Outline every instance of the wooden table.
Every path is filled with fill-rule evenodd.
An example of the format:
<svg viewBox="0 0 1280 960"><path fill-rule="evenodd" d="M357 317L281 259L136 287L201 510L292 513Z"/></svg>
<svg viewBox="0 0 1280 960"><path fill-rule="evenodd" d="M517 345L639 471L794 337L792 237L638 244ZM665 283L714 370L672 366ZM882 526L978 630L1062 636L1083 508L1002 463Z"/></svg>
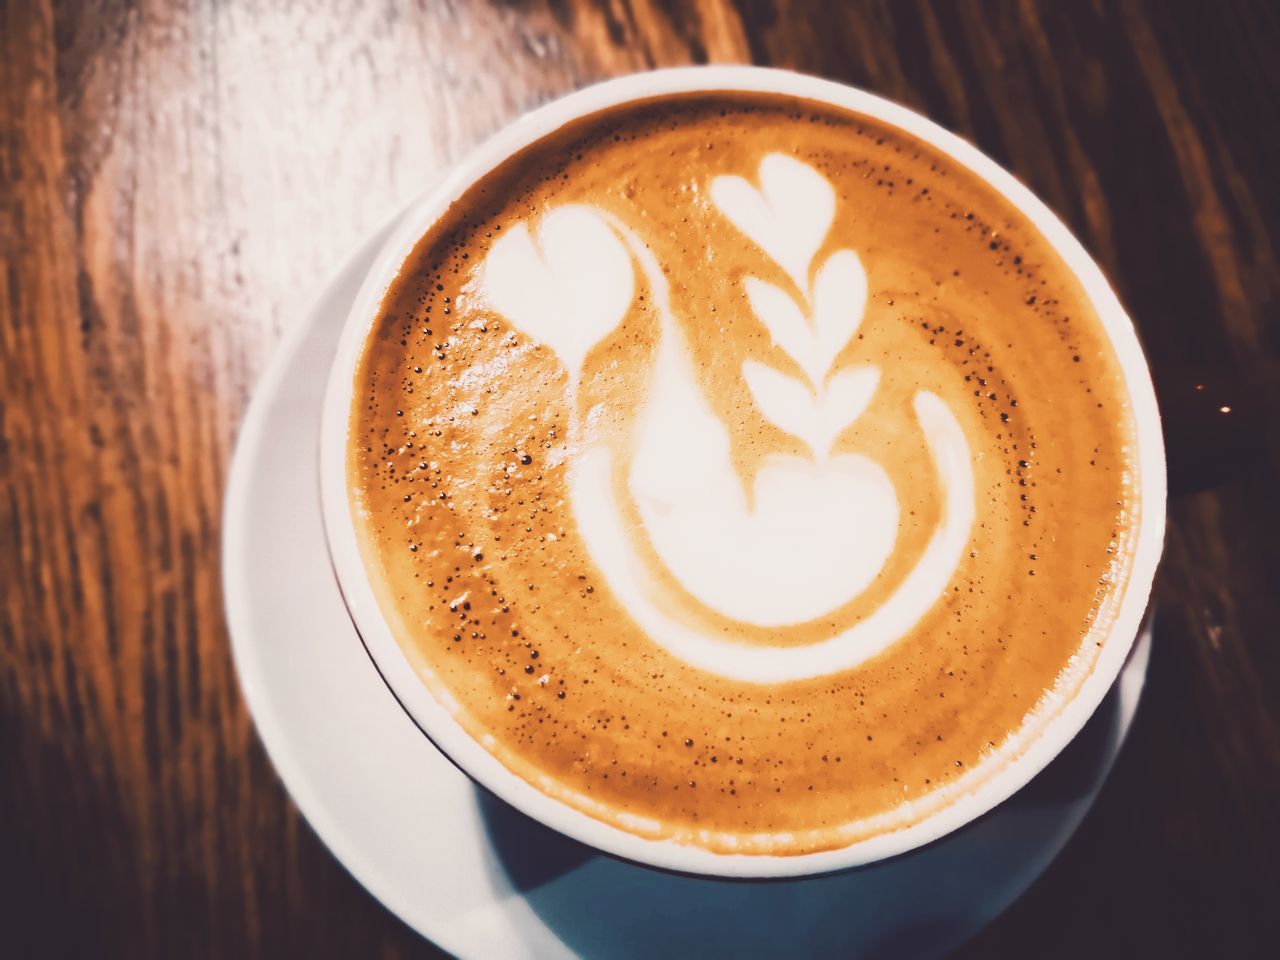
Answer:
<svg viewBox="0 0 1280 960"><path fill-rule="evenodd" d="M1280 148L1280 17L1267 4L1058 2L824 4L552 0L546 3L90 2L51 9L45 0L7 0L0 15L0 768L0 952L12 956L413 956L433 952L351 880L297 815L256 739L232 672L219 583L220 503L236 426L271 347L358 239L483 137L523 110L595 79L669 63L751 61L824 74L901 100L956 130L1015 172L1065 218L1110 274L1138 324L1180 434L1172 438L1179 487L1210 487L1174 500L1158 591L1160 614L1148 691L1124 753L1093 814L1050 872L964 955L1256 956L1280 944L1280 342Z"/></svg>

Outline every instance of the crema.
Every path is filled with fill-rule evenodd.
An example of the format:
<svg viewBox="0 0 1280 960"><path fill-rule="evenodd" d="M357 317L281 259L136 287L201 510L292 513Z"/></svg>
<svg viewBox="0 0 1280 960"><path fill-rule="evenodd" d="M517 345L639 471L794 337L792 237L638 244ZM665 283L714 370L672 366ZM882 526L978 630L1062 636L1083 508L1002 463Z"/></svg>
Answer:
<svg viewBox="0 0 1280 960"><path fill-rule="evenodd" d="M347 476L362 553L387 621L426 685L480 743L536 788L621 829L725 852L784 855L831 849L920 820L995 771L999 747L1047 722L1088 673L1128 570L1137 515L1134 426L1118 362L1078 280L1023 215L981 179L909 134L852 113L781 96L693 94L631 104L574 123L514 156L474 185L418 244L386 296L356 371Z"/></svg>

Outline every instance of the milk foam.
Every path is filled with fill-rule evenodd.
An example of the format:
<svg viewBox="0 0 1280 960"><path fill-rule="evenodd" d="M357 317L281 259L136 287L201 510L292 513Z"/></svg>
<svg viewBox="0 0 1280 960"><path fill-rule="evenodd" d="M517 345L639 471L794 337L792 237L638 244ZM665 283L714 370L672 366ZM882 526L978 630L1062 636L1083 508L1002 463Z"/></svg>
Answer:
<svg viewBox="0 0 1280 960"><path fill-rule="evenodd" d="M881 372L868 364L834 368L862 322L868 292L866 274L855 250L843 249L814 264L836 213L834 189L817 170L782 154L766 154L759 167L759 188L739 176L716 176L708 190L718 209L790 277L794 292L749 275L742 283L755 315L804 377L755 360L745 360L741 374L763 419L803 442L810 456L777 453L765 459L749 490L732 463L729 434L701 392L661 266L635 230L615 216L585 205L564 205L543 216L533 232L521 222L492 245L479 285L490 304L529 336L551 347L568 370L573 393L589 350L621 322L635 294L638 267L661 321L659 345L628 450L585 435L575 416L572 430L582 449L570 466L571 505L586 546L614 595L655 643L692 665L739 681L766 684L815 677L851 668L888 648L914 626L944 594L969 538L976 508L971 453L959 421L937 394L919 390L912 403L921 438L929 453L945 509L920 559L878 608L853 626L808 646L748 646L698 628L643 558L647 544L673 580L700 604L724 617L754 627L782 627L814 621L850 603L881 575L897 544L902 506L886 468L864 455L836 451L841 433L856 423L876 392ZM629 529L614 478L616 469L625 470L622 487L642 519L642 530Z"/></svg>
<svg viewBox="0 0 1280 960"><path fill-rule="evenodd" d="M529 336L553 348L568 372L575 383L588 351L621 321L634 295L634 272L628 252L620 243L612 228L593 208L583 205L563 205L549 212L539 221L536 242L525 222L517 224L491 248L484 267L482 289L492 306Z"/></svg>
<svg viewBox="0 0 1280 960"><path fill-rule="evenodd" d="M961 427L944 403L932 393L920 392L913 404L940 478L946 489L946 518L911 573L873 614L849 629L821 642L802 647L749 646L724 640L687 623L671 613L628 544L631 537L612 494L610 453L605 449L593 449L573 465L571 480L575 510L585 541L615 595L655 642L690 664L738 681L765 684L812 678L852 668L885 650L914 626L943 594L965 548L974 513L974 495L968 448ZM808 546L828 564L826 576L841 587L849 556L831 538L819 538ZM769 593L774 616L792 602L787 594ZM755 544L755 549L776 549L776 543Z"/></svg>

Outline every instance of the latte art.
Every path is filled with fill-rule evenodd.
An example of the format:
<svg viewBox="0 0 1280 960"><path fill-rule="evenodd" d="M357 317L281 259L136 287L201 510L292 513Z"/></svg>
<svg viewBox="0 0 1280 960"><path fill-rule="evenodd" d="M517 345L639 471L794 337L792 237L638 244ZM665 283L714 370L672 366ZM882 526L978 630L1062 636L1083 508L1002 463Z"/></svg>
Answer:
<svg viewBox="0 0 1280 960"><path fill-rule="evenodd" d="M742 376L763 417L808 446L809 456L774 455L763 464L749 492L733 467L728 432L702 397L670 299L667 280L649 248L631 228L613 216L580 204L550 210L535 238L522 222L492 245L477 290L484 303L554 350L569 373L571 410L587 352L621 323L635 295L638 269L660 319L660 343L639 416L627 484L642 526L630 532L613 495L612 451L585 438L576 417L571 419L570 440L584 445L569 473L571 498L579 530L612 590L655 642L692 665L735 679L764 684L813 677L853 667L893 643L939 599L958 563L974 516L970 454L962 429L941 398L921 390L912 402L946 498L945 518L920 561L879 611L840 634L809 647L750 648L681 622L646 578L629 539L641 532L680 586L715 613L762 628L795 625L829 614L855 599L882 571L897 539L899 503L891 480L882 466L860 453L832 453L837 439L866 410L881 376L873 365L832 370L862 323L867 297L866 274L854 250L836 250L820 266L812 263L834 219L834 189L817 170L782 154L770 153L760 162L760 192L740 177L720 176L709 183L715 207L788 273L809 311L803 310L787 291L753 275L742 279L750 304L776 344L804 373L798 378L751 358L742 363Z"/></svg>
<svg viewBox="0 0 1280 960"><path fill-rule="evenodd" d="M1084 293L1045 240L993 190L932 148L861 117L780 97L689 95L627 106L577 123L529 148L475 185L419 244L386 298L356 374L349 471L356 525L384 615L426 684L483 746L540 790L631 832L737 853L797 854L836 847L917 821L993 772L1003 746L1033 733L1086 675L1128 565L1134 526L1132 424L1117 363Z"/></svg>

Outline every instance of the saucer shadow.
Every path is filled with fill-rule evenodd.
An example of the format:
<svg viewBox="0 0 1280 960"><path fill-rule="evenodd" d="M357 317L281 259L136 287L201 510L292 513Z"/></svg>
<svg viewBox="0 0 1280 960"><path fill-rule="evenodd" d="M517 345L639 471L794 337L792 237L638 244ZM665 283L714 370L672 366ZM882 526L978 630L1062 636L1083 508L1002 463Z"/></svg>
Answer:
<svg viewBox="0 0 1280 960"><path fill-rule="evenodd" d="M475 787L476 798L490 843L498 858L512 887L521 892L527 892L555 880L601 854L592 848L539 823L483 789Z"/></svg>
<svg viewBox="0 0 1280 960"><path fill-rule="evenodd" d="M1123 737L1123 716L1117 682L1073 742L1022 790L982 817L931 844L895 858L837 874L789 881L731 881L670 874L611 858L542 825L477 787L476 800L496 864L506 881L571 952L588 957L734 957L802 956L940 957L974 934L998 915L1044 870L1080 822L1107 774Z"/></svg>

